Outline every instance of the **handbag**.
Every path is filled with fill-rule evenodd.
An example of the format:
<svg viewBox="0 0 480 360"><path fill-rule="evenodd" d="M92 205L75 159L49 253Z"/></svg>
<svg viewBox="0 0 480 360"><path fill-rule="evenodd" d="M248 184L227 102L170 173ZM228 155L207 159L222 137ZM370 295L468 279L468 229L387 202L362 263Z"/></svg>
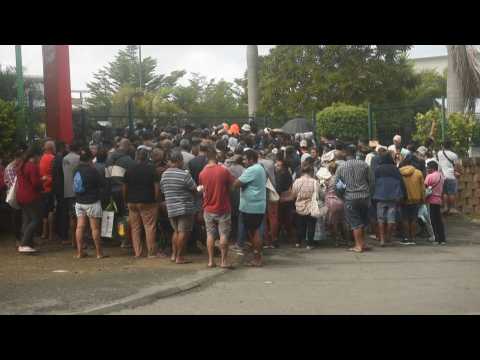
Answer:
<svg viewBox="0 0 480 360"><path fill-rule="evenodd" d="M8 205L14 209L20 209L20 207L18 203L16 198L17 186L17 177L15 177L14 183L10 188L8 191L6 198L6 203L7 201Z"/></svg>
<svg viewBox="0 0 480 360"><path fill-rule="evenodd" d="M268 201L271 202L277 202L280 200L280 196L279 195L275 189L269 178L267 178L266 187L268 191Z"/></svg>
<svg viewBox="0 0 480 360"><path fill-rule="evenodd" d="M458 178L463 174L462 171L458 165L453 162L455 161L453 161L446 155L445 150L442 150L442 152L445 158L451 163L454 168L454 174L455 178Z"/></svg>
<svg viewBox="0 0 480 360"><path fill-rule="evenodd" d="M346 185L341 179L337 178L335 186L335 191L337 195L339 198L343 198L346 190Z"/></svg>
<svg viewBox="0 0 480 360"><path fill-rule="evenodd" d="M326 216L328 209L326 205L323 205L321 208L319 205L319 200L317 186L317 182L318 181L314 180L314 191L312 195L311 202L310 216L317 218L320 218Z"/></svg>

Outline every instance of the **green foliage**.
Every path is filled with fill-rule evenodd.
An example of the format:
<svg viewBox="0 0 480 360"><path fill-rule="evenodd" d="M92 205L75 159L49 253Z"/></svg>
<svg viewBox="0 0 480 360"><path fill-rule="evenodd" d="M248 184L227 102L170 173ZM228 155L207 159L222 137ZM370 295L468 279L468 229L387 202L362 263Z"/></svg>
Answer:
<svg viewBox="0 0 480 360"><path fill-rule="evenodd" d="M13 150L14 146L15 138L16 126L16 122L17 112L16 114L15 106L13 102L7 102L0 99L0 154L4 154Z"/></svg>
<svg viewBox="0 0 480 360"><path fill-rule="evenodd" d="M300 114L309 114L313 110L319 110L335 102L343 102L355 105L364 105L368 102L377 103L392 101L401 101L407 97L410 90L415 88L417 82L411 63L406 60L405 52L411 47L407 45L379 46L371 45L281 45L272 49L269 54L259 59L259 87L260 97L259 112L271 114L275 117L290 117Z"/></svg>
<svg viewBox="0 0 480 360"><path fill-rule="evenodd" d="M16 98L16 79L15 68L11 67L4 68L0 69L0 99L7 101L14 101Z"/></svg>
<svg viewBox="0 0 480 360"><path fill-rule="evenodd" d="M349 105L341 103L334 103L317 114L317 127L319 138L320 136L333 135L341 139L354 139L363 138L368 136L368 113L366 108L357 106Z"/></svg>
<svg viewBox="0 0 480 360"><path fill-rule="evenodd" d="M445 137L451 140L453 144L453 150L460 156L466 156L467 153L472 143L472 139L477 125L473 115L469 114L455 113L451 113L448 117L446 124L446 129ZM419 113L416 117L416 131L413 139L423 144L430 135L432 127L432 122L436 121L435 131L433 133L433 138L440 142L441 136L441 113L439 109L433 109L424 114Z"/></svg>
<svg viewBox="0 0 480 360"><path fill-rule="evenodd" d="M423 99L430 99L437 98L446 97L446 93L447 81L445 74L441 75L433 70L426 70L416 74L417 86L409 92L408 97L413 101Z"/></svg>

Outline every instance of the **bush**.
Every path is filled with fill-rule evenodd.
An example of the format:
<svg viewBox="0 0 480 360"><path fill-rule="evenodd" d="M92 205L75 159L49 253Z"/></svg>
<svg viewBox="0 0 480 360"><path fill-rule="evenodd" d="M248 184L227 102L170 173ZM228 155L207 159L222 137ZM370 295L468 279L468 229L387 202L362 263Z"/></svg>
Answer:
<svg viewBox="0 0 480 360"><path fill-rule="evenodd" d="M451 140L453 144L453 150L461 157L466 156L472 143L472 139L474 135L474 131L476 127L476 122L473 115L469 114L455 113L451 113L448 117L445 126L445 137ZM435 125L432 136L439 144L441 141L441 113L439 109L433 109L424 114L419 113L416 117L416 130L413 139L423 144L430 135L431 134L432 124L435 120Z"/></svg>
<svg viewBox="0 0 480 360"><path fill-rule="evenodd" d="M0 99L0 155L5 155L5 154L14 150L15 139L16 125L16 120L17 114L15 108L14 102L7 102Z"/></svg>
<svg viewBox="0 0 480 360"><path fill-rule="evenodd" d="M341 139L356 139L368 137L368 112L366 108L362 107L349 105L341 103L335 103L328 107L327 107L317 114L317 131L319 136L332 135Z"/></svg>

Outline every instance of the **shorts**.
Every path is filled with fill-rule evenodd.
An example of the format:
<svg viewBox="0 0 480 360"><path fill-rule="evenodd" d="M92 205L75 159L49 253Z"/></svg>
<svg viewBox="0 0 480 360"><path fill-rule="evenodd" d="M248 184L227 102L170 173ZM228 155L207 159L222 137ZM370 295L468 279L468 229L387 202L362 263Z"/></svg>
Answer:
<svg viewBox="0 0 480 360"><path fill-rule="evenodd" d="M372 199L371 204L369 207L368 215L369 217L369 221L376 223L377 221L377 201L373 200Z"/></svg>
<svg viewBox="0 0 480 360"><path fill-rule="evenodd" d="M401 210L401 214L403 222L404 221L412 222L416 221L416 220L418 216L419 205L417 204L409 204L405 205L402 205Z"/></svg>
<svg viewBox="0 0 480 360"><path fill-rule="evenodd" d="M175 232L191 232L193 228L193 214L188 214L190 215L182 215L170 218L169 219L170 223L172 227Z"/></svg>
<svg viewBox="0 0 480 360"><path fill-rule="evenodd" d="M458 181L455 179L445 179L443 189L443 193L447 194L448 195L453 195L457 194L458 190Z"/></svg>
<svg viewBox="0 0 480 360"><path fill-rule="evenodd" d="M75 206L75 212L77 217L86 216L89 218L102 218L102 208L101 203L102 202L98 201L97 202L90 204L84 204L76 203Z"/></svg>
<svg viewBox="0 0 480 360"><path fill-rule="evenodd" d="M217 239L218 235L228 238L230 234L231 230L231 214L229 213L224 214L220 215L212 213L204 212L203 216L205 221L206 229L206 233Z"/></svg>
<svg viewBox="0 0 480 360"><path fill-rule="evenodd" d="M241 212L244 224L245 227L247 231L254 231L258 230L263 221L264 215L265 214L254 214Z"/></svg>
<svg viewBox="0 0 480 360"><path fill-rule="evenodd" d="M395 224L396 222L397 205L396 202L392 202L388 201L384 202L379 201L377 204L377 217L378 223L382 223Z"/></svg>
<svg viewBox="0 0 480 360"><path fill-rule="evenodd" d="M42 193L41 196L41 206L42 218L47 218L48 214L53 212L55 208L55 202L54 195L51 191L47 193Z"/></svg>
<svg viewBox="0 0 480 360"><path fill-rule="evenodd" d="M369 222L369 215L368 217L370 203L370 199L358 199L356 200L345 200L344 206L345 210L345 217L346 221L352 230L368 226Z"/></svg>

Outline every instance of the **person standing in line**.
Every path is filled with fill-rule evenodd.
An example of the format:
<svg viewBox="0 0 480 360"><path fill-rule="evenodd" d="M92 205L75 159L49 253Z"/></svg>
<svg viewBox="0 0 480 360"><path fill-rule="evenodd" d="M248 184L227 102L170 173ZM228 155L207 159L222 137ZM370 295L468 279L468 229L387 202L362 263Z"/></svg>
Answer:
<svg viewBox="0 0 480 360"><path fill-rule="evenodd" d="M267 198L267 209L265 221L266 222L264 232L261 236L264 236L265 242L264 248L272 249L278 246L278 234L279 230L278 215L279 201L271 201ZM274 188L276 188L275 165L273 161L269 159L265 158L263 151L260 151L258 163L265 169L267 177L271 182Z"/></svg>
<svg viewBox="0 0 480 360"><path fill-rule="evenodd" d="M66 200L64 197L64 185L63 162L63 158L67 155L68 151L64 142L58 141L55 147L57 152L54 159L52 167L52 189L55 199L55 220L54 222L56 235L60 242L68 240L68 215L67 211ZM65 231L67 231L67 235L65 235Z"/></svg>
<svg viewBox="0 0 480 360"><path fill-rule="evenodd" d="M301 176L294 181L292 188L292 197L295 201L295 205L297 217L297 238L296 247L299 248L306 237L306 249L310 250L314 248L314 237L317 218L311 216L312 199L315 189L320 194L321 192L319 183L314 177L314 172L313 161L304 161L301 166Z"/></svg>
<svg viewBox="0 0 480 360"><path fill-rule="evenodd" d="M254 150L250 149L244 152L246 171L234 182L234 187L241 189L240 194L240 204L239 208L245 227L247 231L247 235L253 246L254 254L254 259L247 265L259 267L263 265L262 252L262 240L259 233L259 229L262 223L266 210L266 173L263 167L258 164L258 155Z"/></svg>
<svg viewBox="0 0 480 360"><path fill-rule="evenodd" d="M83 238L86 226L90 225L92 236L95 246L97 260L106 257L103 253L101 242L101 233L100 224L102 217L102 208L100 198L100 192L103 185L103 180L98 172L92 163L93 157L89 149L81 152L79 159L79 166L74 170L73 183L73 190L76 196L75 213L77 218L76 231L75 233L76 237L77 253L76 258L80 259L88 256L84 249Z"/></svg>
<svg viewBox="0 0 480 360"><path fill-rule="evenodd" d="M43 185L43 190L41 198L42 206L42 233L41 238L50 242L52 242L54 233L54 217L55 201L52 189L53 175L53 164L55 156L55 143L49 139L44 145L44 152L39 163L39 170Z"/></svg>
<svg viewBox="0 0 480 360"><path fill-rule="evenodd" d="M438 163L439 167L445 178L443 192L444 200L443 204L445 208L444 215L454 214L459 214L455 207L456 207L456 198L458 190L458 183L457 178L461 173L458 155L452 151L452 143L450 140L446 140L442 150L437 153Z"/></svg>
<svg viewBox="0 0 480 360"><path fill-rule="evenodd" d="M327 215L326 222L330 229L332 237L333 237L337 246L340 244L343 230L345 228L343 223L345 216L344 207L344 203L342 199L337 196L335 189L336 182L336 178L335 174L338 167L335 161L331 161L328 165L327 168L330 173L331 177L326 180L326 191L325 200L328 210ZM345 241L348 239L344 238L343 240Z"/></svg>
<svg viewBox="0 0 480 360"><path fill-rule="evenodd" d="M401 208L401 214L404 230L404 239L399 243L403 245L416 245L416 225L417 223L419 206L425 202L425 190L424 179L422 173L412 165L411 160L412 157L409 153L399 165L401 175L402 175L406 191L406 199Z"/></svg>
<svg viewBox="0 0 480 360"><path fill-rule="evenodd" d="M384 246L385 242L390 243L396 220L396 214L398 206L405 196L405 188L402 177L399 170L395 165L393 158L388 154L383 154L380 159L379 164L375 171L375 188L373 198L376 202L376 210L378 222L380 242L380 246Z"/></svg>
<svg viewBox="0 0 480 360"><path fill-rule="evenodd" d="M236 188L233 188L230 193L232 226L232 237L234 244L231 249L241 255L243 255L243 249L245 245L246 232L241 214L239 210L240 196L240 189ZM243 166L243 157L239 154L235 154L231 158L227 168L235 179L237 179L242 175L245 170Z"/></svg>
<svg viewBox="0 0 480 360"><path fill-rule="evenodd" d="M128 168L134 164L134 159L130 156L131 144L129 140L124 138L120 140L118 147L107 159L106 164L106 176L112 199L116 203L118 211L115 215L116 219L125 217L127 212L127 208L124 202L122 190L123 189L124 175ZM121 239L121 248L130 248L131 246L129 242L128 236Z"/></svg>
<svg viewBox="0 0 480 360"><path fill-rule="evenodd" d="M14 184L16 177L16 170L20 163L21 163L23 154L25 149L18 149L14 154L14 159L9 163L5 169L4 177L4 181L7 188L7 193ZM21 237L22 231L22 210L12 208L11 217L12 230L15 235L16 241L16 247L20 246Z"/></svg>
<svg viewBox="0 0 480 360"><path fill-rule="evenodd" d="M175 150L170 155L169 164L169 168L164 172L160 183L161 189L165 197L168 216L173 229L172 242L172 250L171 261L177 264L183 264L191 262L184 259L183 255L185 246L187 242L193 227L194 201L194 196L197 192L196 185L189 172L183 169L184 166L182 152Z"/></svg>
<svg viewBox="0 0 480 360"><path fill-rule="evenodd" d="M39 169L38 162L41 155L41 150L32 145L25 153L16 170L17 180L17 185L16 200L22 210L23 236L18 250L21 253L34 253L37 251L34 247L34 233L41 220L41 192L43 189Z"/></svg>
<svg viewBox="0 0 480 360"><path fill-rule="evenodd" d="M158 253L156 241L156 230L158 211L158 201L160 194L159 178L156 172L155 166L148 163L148 151L142 149L137 152L136 164L131 166L125 173L123 188L124 200L128 205L129 215L129 221L132 231L132 239L135 256L137 258L141 257L143 253L143 245L141 240L142 234L142 225L145 230L148 258L165 257Z"/></svg>
<svg viewBox="0 0 480 360"><path fill-rule="evenodd" d="M185 138L180 141L179 147L180 146L183 159L183 165L185 170L188 169L189 162L196 157L191 153L191 145L189 140Z"/></svg>
<svg viewBox="0 0 480 360"><path fill-rule="evenodd" d="M212 146L207 149L208 163L201 172L199 176L199 183L203 188L203 213L205 221L207 234L208 266L211 268L216 266L214 259L214 247L216 238L219 237L220 241L221 259L221 268L232 268L227 262L229 237L231 230L231 217L230 190L235 180L226 167L217 163L217 154L215 148Z"/></svg>
<svg viewBox="0 0 480 360"><path fill-rule="evenodd" d="M64 216L62 217L61 234L62 243L67 244L69 243L68 237L70 231L72 247L76 247L75 234L76 225L75 210L75 194L73 190L73 178L75 170L78 166L80 161L80 154L79 156L80 146L78 143L74 142L70 147L70 152L62 159L63 176L64 180L63 185L63 195L65 202Z"/></svg>
<svg viewBox="0 0 480 360"><path fill-rule="evenodd" d="M294 202L289 197L292 188L293 182L292 176L286 163L283 157L279 157L276 162L275 166L276 186L277 193L280 195L280 199L278 207L278 213L279 233L282 228L287 236L288 243L295 243L295 232L293 228L293 220L295 211Z"/></svg>
<svg viewBox="0 0 480 360"><path fill-rule="evenodd" d="M339 167L336 173L337 177L337 183L339 179L345 186L344 198L345 216L346 221L352 230L355 242L355 246L348 250L359 253L370 249L365 243L365 229L369 224L368 209L369 211L371 192L374 184L374 180L370 170L365 161L355 159L355 147L346 147L346 161Z"/></svg>
<svg viewBox="0 0 480 360"><path fill-rule="evenodd" d="M435 161L431 161L427 163L427 172L428 174L425 180L425 186L431 189L431 195L426 197L426 203L429 205L430 215L436 243L442 245L446 245L446 240L443 220L441 212L442 200L442 195L444 183L444 176L438 169L438 163Z"/></svg>

